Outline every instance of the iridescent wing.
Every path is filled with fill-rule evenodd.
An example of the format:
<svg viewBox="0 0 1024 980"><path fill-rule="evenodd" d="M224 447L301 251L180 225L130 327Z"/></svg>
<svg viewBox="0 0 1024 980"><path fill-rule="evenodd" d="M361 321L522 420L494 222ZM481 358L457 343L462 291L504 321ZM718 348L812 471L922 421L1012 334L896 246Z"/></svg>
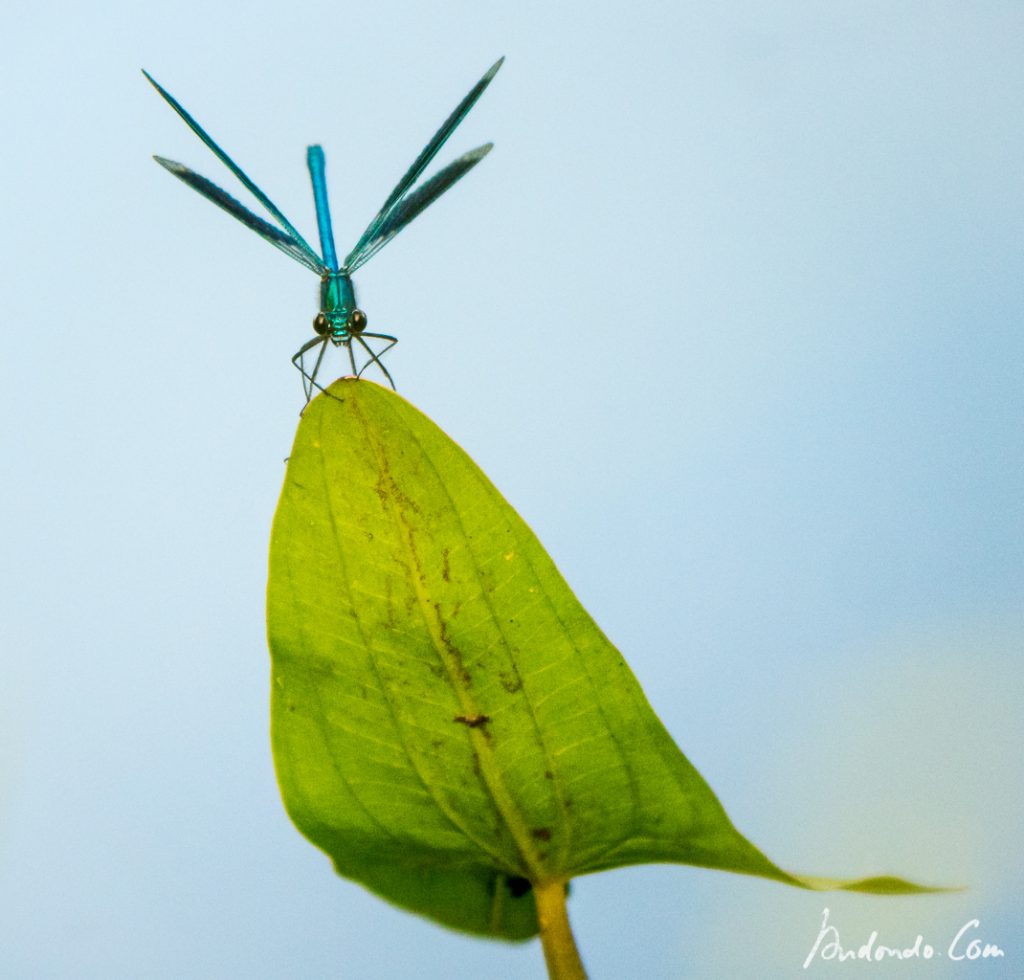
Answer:
<svg viewBox="0 0 1024 980"><path fill-rule="evenodd" d="M181 105L144 70L145 76L165 100L192 130L231 171L265 208L278 223L298 250L304 254L308 261L302 263L318 271L323 269L324 265L321 259L284 215L219 146ZM240 216L238 211L228 207L215 195L206 192L211 187L228 200L234 200L210 182L193 174L199 180L204 181L204 186L186 179L189 184L259 233L259 229ZM250 214L241 205L234 202L241 211ZM183 175L172 170L178 176L185 179Z"/></svg>
<svg viewBox="0 0 1024 980"><path fill-rule="evenodd" d="M321 276L326 270L323 263L288 235L250 211L234 198L212 182L181 164L158 156L153 157L159 164L203 196L217 205L290 257Z"/></svg>
<svg viewBox="0 0 1024 980"><path fill-rule="evenodd" d="M343 268L349 272L363 264L369 257L362 254L381 238L381 234L393 211L401 205L402 200L471 109L483 93L503 63L504 58L500 58L467 94L434 135L392 191L355 246L345 258ZM417 214L459 178L455 177L418 208ZM408 223L410 216L388 238L393 237L401 227ZM377 252L382 245L377 245L373 252ZM482 158L482 153L473 164ZM450 168L445 168L438 177ZM466 173L470 166L461 172Z"/></svg>
<svg viewBox="0 0 1024 980"><path fill-rule="evenodd" d="M421 186L404 197L394 206L374 237L367 242L352 262L346 265L347 272L352 273L368 261L396 235L432 203L467 173L489 153L494 144L488 143L465 154L444 168Z"/></svg>

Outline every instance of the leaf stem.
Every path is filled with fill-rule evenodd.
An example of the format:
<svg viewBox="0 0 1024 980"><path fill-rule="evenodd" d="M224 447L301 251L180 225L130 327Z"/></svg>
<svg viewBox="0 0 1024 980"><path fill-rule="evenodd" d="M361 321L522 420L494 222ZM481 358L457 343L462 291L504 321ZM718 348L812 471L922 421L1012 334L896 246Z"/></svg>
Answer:
<svg viewBox="0 0 1024 980"><path fill-rule="evenodd" d="M541 941L550 980L588 980L579 955L569 921L566 906L566 882L561 879L540 884L534 882L534 893L537 910Z"/></svg>

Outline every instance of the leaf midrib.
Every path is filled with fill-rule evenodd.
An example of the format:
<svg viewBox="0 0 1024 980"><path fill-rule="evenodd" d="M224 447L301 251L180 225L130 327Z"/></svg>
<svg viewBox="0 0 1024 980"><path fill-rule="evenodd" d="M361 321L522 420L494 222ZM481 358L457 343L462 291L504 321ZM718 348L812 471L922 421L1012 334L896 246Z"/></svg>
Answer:
<svg viewBox="0 0 1024 980"><path fill-rule="evenodd" d="M426 588L420 571L421 565L415 543L415 530L407 519L404 508L397 503L400 493L389 493L381 504L393 513L395 520L402 529L401 537L409 578L412 583L422 619L464 715L468 717L483 714L482 710L460 678L457 665L453 662L445 640L437 606ZM526 821L503 780L500 767L484 729L470 728L468 734L477 759L479 776L494 806L503 820L519 852L529 878L534 881L544 881L547 876ZM379 439L373 438L369 421L354 398L353 408L376 455L379 470L393 489L398 490L385 452ZM451 503L447 487L421 443L410 433L421 450L421 458L430 464L445 494ZM453 507L465 544L468 540L458 511ZM504 869L518 875L524 869L506 867L507 862L499 859Z"/></svg>

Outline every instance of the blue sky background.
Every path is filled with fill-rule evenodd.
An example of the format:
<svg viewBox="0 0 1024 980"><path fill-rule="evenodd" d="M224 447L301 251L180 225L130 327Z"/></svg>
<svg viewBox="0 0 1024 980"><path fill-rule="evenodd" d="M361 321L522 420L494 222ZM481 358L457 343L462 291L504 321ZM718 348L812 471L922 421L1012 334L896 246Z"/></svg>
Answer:
<svg viewBox="0 0 1024 980"><path fill-rule="evenodd" d="M786 868L845 877L887 872L970 887L957 895L897 899L809 894L753 879L673 866L626 869L575 881L570 912L592 977L725 978L838 975L834 963L801 970L826 905L846 942L909 945L920 932L942 952L965 921L1008 954L996 963L846 964L845 977L1020 977L1024 590L1022 389L1024 288L1024 9L1017 3L654 3L216 4L182 3L15 3L6 10L0 82L6 233L0 241L5 355L0 366L3 549L0 630L5 709L0 714L0 972L6 977L543 977L539 945L511 947L465 938L394 909L345 880L290 825L279 802L269 752L264 597L268 532L302 396L289 356L310 335L317 281L163 172L149 155L177 158L230 188L232 179L141 78L143 65L188 106L302 230L315 234L304 146L324 143L340 248L354 240L435 126L499 53L509 60L446 154L494 139L496 152L357 276L370 324L402 337L388 362L402 392L466 448L536 531L581 599L628 660L663 720L743 832Z"/></svg>

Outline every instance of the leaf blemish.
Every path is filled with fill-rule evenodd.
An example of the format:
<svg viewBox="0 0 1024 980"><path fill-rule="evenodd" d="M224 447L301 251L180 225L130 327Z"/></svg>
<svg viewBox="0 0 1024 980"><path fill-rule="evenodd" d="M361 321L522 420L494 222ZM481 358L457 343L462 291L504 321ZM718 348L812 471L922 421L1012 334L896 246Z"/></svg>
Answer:
<svg viewBox="0 0 1024 980"><path fill-rule="evenodd" d="M450 548L444 548L442 552L442 577L445 582L450 582Z"/></svg>
<svg viewBox="0 0 1024 980"><path fill-rule="evenodd" d="M470 728L479 728L485 725L491 720L489 715L483 714L478 714L474 715L455 715L452 721L463 724Z"/></svg>
<svg viewBox="0 0 1024 980"><path fill-rule="evenodd" d="M518 876L509 876L506 880L507 886L510 893L513 898L520 898L528 894L532 888L532 884L528 879Z"/></svg>
<svg viewBox="0 0 1024 980"><path fill-rule="evenodd" d="M552 835L550 829L545 827L540 827L531 829L531 834L535 839L546 842L551 840Z"/></svg>
<svg viewBox="0 0 1024 980"><path fill-rule="evenodd" d="M500 682L505 691L510 694L516 694L522 687L522 680L518 677L505 672L501 672L500 677Z"/></svg>
<svg viewBox="0 0 1024 980"><path fill-rule="evenodd" d="M452 659L452 665L464 685L468 688L472 683L472 678L469 672L464 666L460 652L453 644L448 634L447 623L442 614L439 603L435 603L434 610L438 620L439 630L439 637L445 649Z"/></svg>

